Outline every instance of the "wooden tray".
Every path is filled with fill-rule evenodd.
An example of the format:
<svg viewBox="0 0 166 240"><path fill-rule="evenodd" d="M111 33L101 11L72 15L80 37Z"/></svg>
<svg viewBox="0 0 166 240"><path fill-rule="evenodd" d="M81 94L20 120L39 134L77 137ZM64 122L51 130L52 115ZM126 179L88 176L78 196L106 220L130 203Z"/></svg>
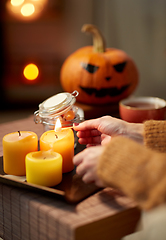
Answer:
<svg viewBox="0 0 166 240"><path fill-rule="evenodd" d="M85 184L82 180L80 176L76 174L75 169L72 171L68 173L64 173L63 175L62 182L54 187L47 187L29 183L26 182L26 177L24 176L18 176L8 175L4 173L3 168L3 156L1 156L0 159L0 182L1 182L8 185L25 189L32 191L39 192L45 195L50 196L60 197L60 198L65 200L70 203L77 203L94 193L100 190L100 188L93 184ZM75 153L79 152L79 146L75 149Z"/></svg>

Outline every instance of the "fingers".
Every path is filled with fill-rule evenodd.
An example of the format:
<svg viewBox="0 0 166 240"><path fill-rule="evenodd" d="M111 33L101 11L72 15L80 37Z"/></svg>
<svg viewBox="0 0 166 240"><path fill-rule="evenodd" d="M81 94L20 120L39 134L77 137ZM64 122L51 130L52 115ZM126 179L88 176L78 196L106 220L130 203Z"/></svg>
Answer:
<svg viewBox="0 0 166 240"><path fill-rule="evenodd" d="M92 172L87 172L87 173L83 175L82 179L86 184L91 183L93 183L97 186L102 188L105 187L104 183L97 177L98 176L91 173Z"/></svg>
<svg viewBox="0 0 166 240"><path fill-rule="evenodd" d="M98 129L99 121L99 119L89 119L91 120L87 120L83 122L78 125L74 125L73 127L75 131L79 131L93 129Z"/></svg>
<svg viewBox="0 0 166 240"><path fill-rule="evenodd" d="M92 157L93 160L93 154L94 156L93 152L95 151L96 154L95 147L92 148L87 148L82 151L76 155L74 156L73 161L74 165L78 166L77 167L78 174L82 175L84 172L83 168L89 168L89 163ZM96 158L95 159L96 161Z"/></svg>
<svg viewBox="0 0 166 240"><path fill-rule="evenodd" d="M97 166L98 158L101 154L103 150L103 147L101 146L97 146L99 147L93 147L84 149L83 151L74 156L73 161L74 165L76 165L76 173L81 176L82 176L82 180L86 183L91 183L93 182L100 187L103 187L103 184L97 175Z"/></svg>
<svg viewBox="0 0 166 240"><path fill-rule="evenodd" d="M112 137L104 134L102 134L101 137L101 144L104 145L108 144L110 142L111 138Z"/></svg>
<svg viewBox="0 0 166 240"><path fill-rule="evenodd" d="M86 153L86 149L76 155L74 156L73 161L74 165L75 165L77 166L76 171L77 174L81 176L84 176L87 170L86 168L83 160L84 160Z"/></svg>
<svg viewBox="0 0 166 240"><path fill-rule="evenodd" d="M82 138L94 136L100 136L101 135L101 131L100 133L97 129L94 129L90 130L80 130L77 132L77 136L80 138Z"/></svg>
<svg viewBox="0 0 166 240"><path fill-rule="evenodd" d="M77 166L76 171L76 173L81 176L83 176L86 172L86 171L85 167L83 163L81 163Z"/></svg>
<svg viewBox="0 0 166 240"><path fill-rule="evenodd" d="M94 182L94 177L95 175L93 167L94 169L94 167L90 160L91 159L87 160L87 157L85 155L87 151L84 151L86 152L77 155L74 158L73 162L77 165L76 172L78 175L82 176L82 180L86 183Z"/></svg>
<svg viewBox="0 0 166 240"><path fill-rule="evenodd" d="M92 172L87 172L87 173L83 175L82 180L86 183L94 183L95 181L94 176L90 173Z"/></svg>
<svg viewBox="0 0 166 240"><path fill-rule="evenodd" d="M95 146L100 146L102 144L86 144L86 146L87 148Z"/></svg>
<svg viewBox="0 0 166 240"><path fill-rule="evenodd" d="M93 120L93 119L80 123L79 125L74 125L73 127L76 132L77 130L77 136L79 139L79 143L85 145L89 144L93 145L97 145L101 143L101 132L97 130L98 126L98 119Z"/></svg>
<svg viewBox="0 0 166 240"><path fill-rule="evenodd" d="M84 144L85 145L89 144L93 145L97 145L101 143L101 137L99 136L95 136L97 137L93 137L79 138L78 140L80 144Z"/></svg>
<svg viewBox="0 0 166 240"><path fill-rule="evenodd" d="M76 166L78 166L82 161L84 157L84 153L86 149L82 151L81 152L74 156L73 160L73 164Z"/></svg>

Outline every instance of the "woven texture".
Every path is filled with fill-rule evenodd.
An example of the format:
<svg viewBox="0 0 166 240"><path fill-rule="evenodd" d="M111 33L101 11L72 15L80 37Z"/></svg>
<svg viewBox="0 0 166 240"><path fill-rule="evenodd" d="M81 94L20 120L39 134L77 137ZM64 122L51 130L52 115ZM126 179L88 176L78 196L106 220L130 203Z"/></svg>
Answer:
<svg viewBox="0 0 166 240"><path fill-rule="evenodd" d="M102 239L107 240L113 239L115 240L133 232L140 217L140 212L133 201L114 189L107 188L89 197L77 204L72 205L55 197L53 198L37 193L32 192L0 183L0 236L6 240L56 240L91 240L93 239L98 240ZM0 134L1 140L4 135L8 133L20 130L29 130L37 133L39 138L43 132L43 126L39 124L34 124L33 117L0 125ZM1 142L0 147L0 154L3 154Z"/></svg>

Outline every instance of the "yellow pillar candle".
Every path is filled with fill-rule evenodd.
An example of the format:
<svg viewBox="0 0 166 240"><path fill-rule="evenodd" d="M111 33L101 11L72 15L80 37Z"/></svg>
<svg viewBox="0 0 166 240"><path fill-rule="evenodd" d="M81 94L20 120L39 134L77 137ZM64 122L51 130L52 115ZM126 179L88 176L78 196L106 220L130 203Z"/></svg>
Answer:
<svg viewBox="0 0 166 240"><path fill-rule="evenodd" d="M28 131L19 131L17 132L9 133L3 137L3 164L4 172L7 174L15 175L19 176L23 176L26 174L25 167L25 156L30 152L39 150L38 149L38 138L36 134L32 132Z"/></svg>
<svg viewBox="0 0 166 240"><path fill-rule="evenodd" d="M62 156L58 153L51 151L39 151L37 152L32 152L27 154L26 157L26 178L27 182L44 186L52 187L58 184L62 181Z"/></svg>
<svg viewBox="0 0 166 240"><path fill-rule="evenodd" d="M62 129L58 131L51 130L44 133L43 134L40 139L40 150L45 151L52 149L52 150L61 154L63 159L62 170L63 173L72 171L74 168L73 160L74 152L74 137L73 130L69 128L70 129Z"/></svg>

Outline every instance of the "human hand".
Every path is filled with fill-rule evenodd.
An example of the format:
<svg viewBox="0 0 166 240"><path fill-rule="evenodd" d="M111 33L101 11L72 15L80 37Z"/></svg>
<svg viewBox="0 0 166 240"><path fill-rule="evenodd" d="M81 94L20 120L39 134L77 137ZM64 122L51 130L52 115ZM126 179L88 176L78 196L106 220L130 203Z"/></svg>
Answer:
<svg viewBox="0 0 166 240"><path fill-rule="evenodd" d="M109 116L105 116L100 118L88 120L83 122L76 126L74 126L74 130L77 131L78 140L80 144L84 144L88 146L93 145L100 145L98 144L104 145L109 142L112 136L116 136L121 135L132 139L138 142L142 143L143 141L143 124L128 123L120 119Z"/></svg>
<svg viewBox="0 0 166 240"><path fill-rule="evenodd" d="M97 168L98 160L103 150L103 146L94 146L96 147L92 147L84 149L83 151L74 156L73 161L74 165L76 165L76 172L77 174L82 176L82 180L86 183L94 183L98 186L100 187L104 187L104 185L97 175Z"/></svg>

